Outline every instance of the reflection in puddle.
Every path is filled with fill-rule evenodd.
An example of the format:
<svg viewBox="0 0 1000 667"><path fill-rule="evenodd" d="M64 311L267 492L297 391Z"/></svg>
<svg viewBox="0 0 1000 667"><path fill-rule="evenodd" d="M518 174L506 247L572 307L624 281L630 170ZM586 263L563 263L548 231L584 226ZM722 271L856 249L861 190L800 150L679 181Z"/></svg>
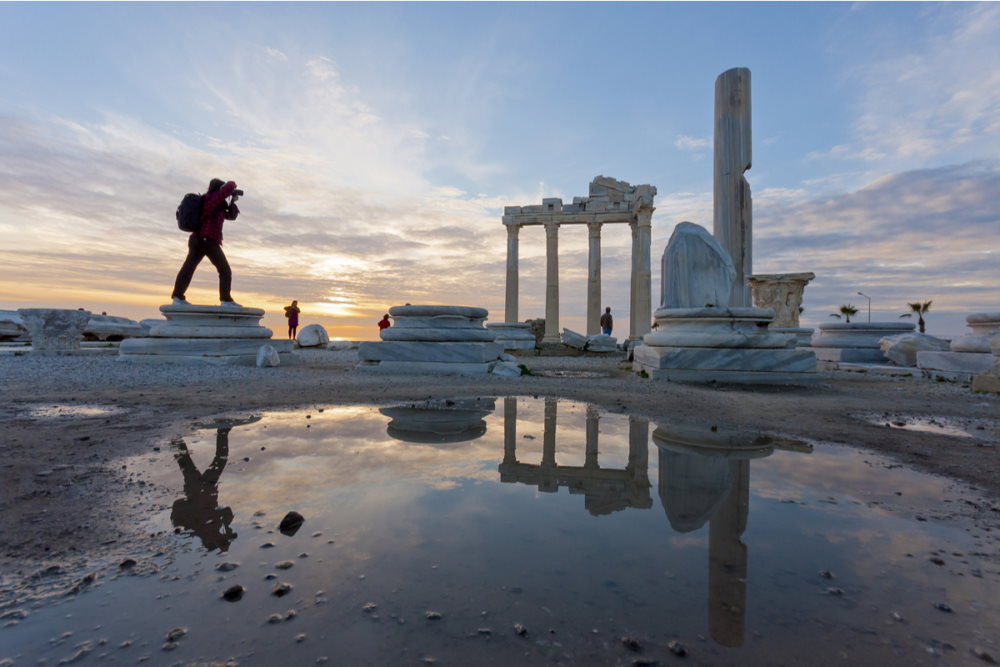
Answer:
<svg viewBox="0 0 1000 667"><path fill-rule="evenodd" d="M426 658L456 664L628 664L636 657L666 665L677 659L667 645L680 639L696 664L814 664L821 662L919 664L937 653L959 663L976 647L993 654L1000 609L995 540L983 530L964 531L948 522L947 505L969 498L940 479L885 464L871 454L765 435L715 430L707 425L647 421L568 401L508 397L417 402L382 409L338 406L202 424L157 457L131 461L176 498L151 519L151 531L181 528L172 553L120 554L139 562L129 571L114 563L83 592L55 606L35 608L3 633L2 659L53 663L72 657L80 642L123 661L162 664L236 661L243 665L316 664L382 665L419 663ZM306 518L301 530L280 532L279 521L292 509ZM173 627L188 629L168 650L160 645ZM226 602L221 594L235 585L246 589L240 601Z"/></svg>
<svg viewBox="0 0 1000 667"><path fill-rule="evenodd" d="M84 417L105 416L123 413L122 408L111 406L76 404L47 404L26 406L24 411L27 416L34 418L65 418Z"/></svg>

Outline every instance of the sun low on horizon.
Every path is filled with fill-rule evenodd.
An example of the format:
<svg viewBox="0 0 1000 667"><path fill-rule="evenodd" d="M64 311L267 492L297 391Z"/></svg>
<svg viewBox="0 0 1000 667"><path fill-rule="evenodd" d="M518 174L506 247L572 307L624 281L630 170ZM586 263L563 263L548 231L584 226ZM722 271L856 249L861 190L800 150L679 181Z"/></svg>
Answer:
<svg viewBox="0 0 1000 667"><path fill-rule="evenodd" d="M333 339L377 340L377 322L390 307L410 303L485 307L492 322L504 319L507 234L501 222L504 207L584 196L598 174L657 188L652 226L653 294L659 294L659 257L676 224L688 220L712 230L714 81L723 70L745 66L753 72L753 167L745 174L753 192L753 272L815 272L805 292L803 323L813 327L849 303L874 320L895 321L916 301L934 301L927 318L928 334L962 336L967 314L1000 308L1000 3L188 3L0 3L0 308L81 308L139 320L159 317L186 253L187 235L176 227L175 210L186 192L204 193L211 178L235 181L243 191L239 218L224 225L223 247L233 271L234 300L267 311L262 323L282 335L282 308L297 299L303 325L322 324ZM583 331L587 311L587 227L559 232L560 326ZM631 236L625 228L603 232L601 301L628 322ZM520 319L545 316L545 233L525 228L520 235ZM198 268L187 296L192 303L218 303L218 274L206 258Z"/></svg>

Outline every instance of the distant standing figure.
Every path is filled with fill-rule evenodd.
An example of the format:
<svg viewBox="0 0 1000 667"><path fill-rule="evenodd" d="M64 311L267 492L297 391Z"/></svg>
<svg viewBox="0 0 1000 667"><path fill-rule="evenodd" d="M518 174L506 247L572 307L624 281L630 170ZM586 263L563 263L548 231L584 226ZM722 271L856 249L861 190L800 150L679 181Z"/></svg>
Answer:
<svg viewBox="0 0 1000 667"><path fill-rule="evenodd" d="M613 328L613 320L610 307L606 307L605 313L601 317L599 322L602 329L603 334L610 336Z"/></svg>
<svg viewBox="0 0 1000 667"><path fill-rule="evenodd" d="M301 311L297 305L297 300L293 300L291 305L284 307L285 315L288 320L288 338L293 339L295 338L298 325L298 316Z"/></svg>
<svg viewBox="0 0 1000 667"><path fill-rule="evenodd" d="M243 307L233 301L231 293L232 273L226 257L221 247L223 224L225 220L235 220L239 213L236 203L238 196L235 181L224 182L220 179L212 179L207 192L203 197L201 215L201 227L190 235L188 241L188 254L176 278L172 296L173 305L189 305L184 296L197 267L203 258L207 256L219 272L219 284L220 302L223 307L238 308ZM231 196L231 201L226 200Z"/></svg>
<svg viewBox="0 0 1000 667"><path fill-rule="evenodd" d="M390 318L389 314L385 314L382 320L381 319L378 323L379 330L381 331L392 326L392 325L389 319Z"/></svg>

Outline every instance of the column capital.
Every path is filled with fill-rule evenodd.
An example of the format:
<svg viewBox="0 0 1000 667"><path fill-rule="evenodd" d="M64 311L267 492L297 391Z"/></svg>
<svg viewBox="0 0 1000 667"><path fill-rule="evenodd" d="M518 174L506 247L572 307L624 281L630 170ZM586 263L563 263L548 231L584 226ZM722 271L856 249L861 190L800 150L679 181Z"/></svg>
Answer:
<svg viewBox="0 0 1000 667"><path fill-rule="evenodd" d="M640 208L637 212L637 225L645 227L651 227L651 217L656 207L649 206Z"/></svg>
<svg viewBox="0 0 1000 667"><path fill-rule="evenodd" d="M507 229L507 233L509 238L516 238L522 225L518 224L504 224Z"/></svg>
<svg viewBox="0 0 1000 667"><path fill-rule="evenodd" d="M560 225L561 224L557 222L552 221L544 223L544 227L546 231L546 234L551 236L557 234Z"/></svg>
<svg viewBox="0 0 1000 667"><path fill-rule="evenodd" d="M597 222L588 222L587 225L589 232L589 238L600 238L603 223Z"/></svg>

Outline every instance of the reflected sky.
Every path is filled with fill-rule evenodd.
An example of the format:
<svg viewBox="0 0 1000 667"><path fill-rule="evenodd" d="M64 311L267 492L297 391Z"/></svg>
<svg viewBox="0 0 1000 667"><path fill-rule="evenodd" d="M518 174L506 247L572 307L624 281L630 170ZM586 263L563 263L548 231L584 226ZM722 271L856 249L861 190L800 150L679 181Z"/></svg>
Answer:
<svg viewBox="0 0 1000 667"><path fill-rule="evenodd" d="M707 424L657 423L555 399L470 397L376 408L335 406L267 413L246 420L200 423L152 460L145 456L130 463L176 497L150 518L153 529L179 530L172 554L127 554L158 568L153 575L107 576L87 593L34 613L2 636L12 642L3 657L66 658L76 642L135 642L115 657L164 659L162 633L179 625L190 630L169 656L170 662L236 659L242 664L312 664L324 655L336 664L403 664L431 656L447 664L627 664L637 655L621 643L623 635L639 639L642 657L670 662L669 641L682 640L695 662L715 664L821 664L831 662L918 664L939 655L960 664L975 646L1000 654L992 644L1000 616L996 545L983 531L945 519L948 507L971 497L966 490L862 452L765 434L717 431ZM305 516L305 525L292 537L279 533L278 522L291 509ZM233 583L247 588L243 600L230 604L219 597ZM282 599L270 593L280 580L293 586ZM529 628L526 637L513 632L515 622ZM70 631L74 641L48 641Z"/></svg>

